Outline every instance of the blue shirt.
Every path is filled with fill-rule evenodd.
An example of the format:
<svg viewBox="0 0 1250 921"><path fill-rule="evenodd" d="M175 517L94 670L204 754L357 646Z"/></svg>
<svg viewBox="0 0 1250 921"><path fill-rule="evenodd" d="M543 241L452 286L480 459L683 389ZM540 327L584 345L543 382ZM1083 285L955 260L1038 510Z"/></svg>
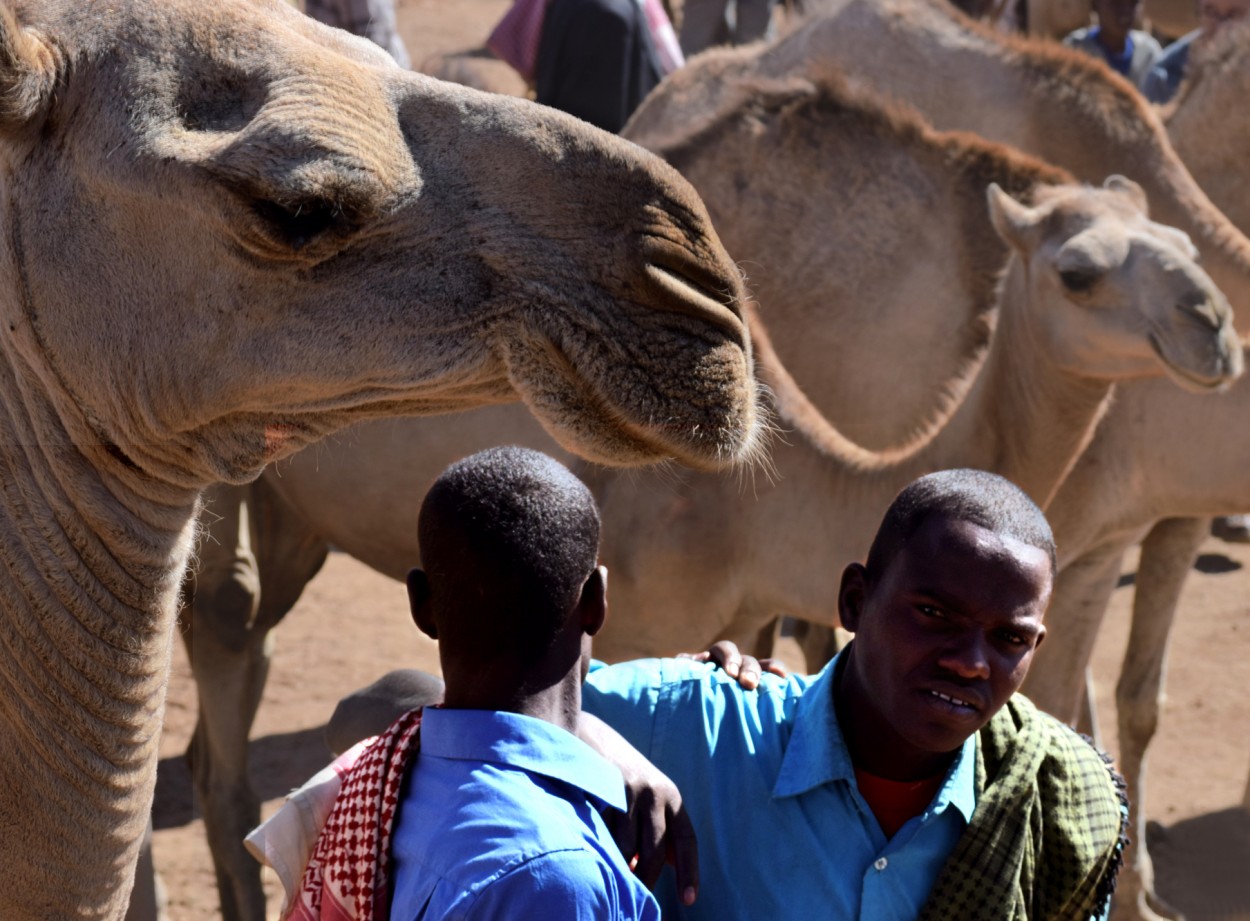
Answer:
<svg viewBox="0 0 1250 921"><path fill-rule="evenodd" d="M928 809L887 839L860 793L832 699L835 660L816 676L764 677L759 691L745 691L720 669L688 660L649 660L593 668L583 691L583 708L608 722L677 783L698 832L700 863L699 897L691 909L679 904L669 871L658 893L665 918L733 919L812 918L914 921L975 808L975 735L964 743Z"/></svg>
<svg viewBox="0 0 1250 921"><path fill-rule="evenodd" d="M462 919L466 921L582 919L660 920L654 898L630 872L598 812L605 806L624 809L624 783L619 771L573 735L543 720L502 712L427 708L422 719L420 752L404 781L392 845L394 885L391 921Z"/></svg>

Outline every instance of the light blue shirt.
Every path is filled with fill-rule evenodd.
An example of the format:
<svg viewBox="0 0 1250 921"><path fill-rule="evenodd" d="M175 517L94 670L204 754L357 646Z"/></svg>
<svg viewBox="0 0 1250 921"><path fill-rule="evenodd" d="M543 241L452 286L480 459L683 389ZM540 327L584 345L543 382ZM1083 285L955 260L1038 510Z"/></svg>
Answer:
<svg viewBox="0 0 1250 921"><path fill-rule="evenodd" d="M392 845L394 887L390 917L394 921L453 919L460 921L541 921L660 920L654 898L629 871L598 812L602 807L625 808L624 786L620 771L570 733L543 720L497 711L426 709L420 729L420 752L404 781Z"/></svg>
<svg viewBox="0 0 1250 921"><path fill-rule="evenodd" d="M835 660L816 676L793 676L786 681L766 674L759 691L745 691L720 669L688 660L649 660L592 668L583 695L583 708L608 722L677 783L699 835L700 895L691 909L680 905L668 870L658 893L665 918L718 919L826 918L871 921L914 921L975 808L975 735L963 744L930 806L887 839L858 789L832 698Z"/></svg>

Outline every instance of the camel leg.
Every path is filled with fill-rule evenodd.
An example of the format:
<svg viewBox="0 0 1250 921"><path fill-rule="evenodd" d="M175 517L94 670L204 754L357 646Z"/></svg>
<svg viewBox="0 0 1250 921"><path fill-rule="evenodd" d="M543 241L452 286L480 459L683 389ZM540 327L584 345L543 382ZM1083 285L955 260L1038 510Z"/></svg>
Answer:
<svg viewBox="0 0 1250 921"><path fill-rule="evenodd" d="M773 618L761 627L753 643L748 647L743 647L744 651L748 651L758 659L770 658L774 653L776 642L777 632L780 628L780 618Z"/></svg>
<svg viewBox="0 0 1250 921"><path fill-rule="evenodd" d="M210 534L202 540L190 605L192 626L186 637L200 702L199 720L189 753L196 791L201 802L216 874L224 921L265 921L265 902L259 865L243 846L243 838L259 821L259 803L247 775L248 739L268 674L273 645L272 632L323 564L329 547L284 503L263 477L247 487L218 487L211 491L205 524Z"/></svg>
<svg viewBox="0 0 1250 921"><path fill-rule="evenodd" d="M1121 568L1124 544L1116 543L1100 546L1078 557L1061 571L1056 581L1050 607L1046 615L1047 637L1037 651L1023 686L1024 693L1043 710L1072 725L1078 722L1086 687L1086 671L1109 600L1115 589Z"/></svg>
<svg viewBox="0 0 1250 921"><path fill-rule="evenodd" d="M222 916L227 921L265 921L265 900L258 867L242 846L242 839L259 821L259 802L247 778L247 740L267 675L271 646L267 630L256 631L261 592L258 564L253 548L249 487L219 487L211 492L202 523L207 532L201 541L198 564L189 598L190 629L185 635L199 698L199 718L188 754L195 790L200 801L216 873Z"/></svg>
<svg viewBox="0 0 1250 921"><path fill-rule="evenodd" d="M156 873L152 857L152 822L149 818L136 870L135 885L131 893L130 901L124 921L166 921L165 901L163 885Z"/></svg>
<svg viewBox="0 0 1250 921"><path fill-rule="evenodd" d="M1144 811L1146 751L1156 729L1166 673L1167 645L1181 591L1201 543L1209 532L1210 519L1167 519L1156 524L1142 543L1131 630L1117 690L1120 766L1128 785L1132 844L1117 889L1117 904L1112 917L1117 921L1179 917L1177 913L1159 901L1154 891L1153 867L1145 845L1146 820Z"/></svg>

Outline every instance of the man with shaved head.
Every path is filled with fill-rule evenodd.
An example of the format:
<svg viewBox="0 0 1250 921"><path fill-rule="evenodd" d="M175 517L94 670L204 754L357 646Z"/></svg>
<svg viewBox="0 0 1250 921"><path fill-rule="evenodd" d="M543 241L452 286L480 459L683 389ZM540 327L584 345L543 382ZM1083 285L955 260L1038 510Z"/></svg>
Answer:
<svg viewBox="0 0 1250 921"><path fill-rule="evenodd" d="M419 515L418 534L424 568L409 573L408 588L413 617L421 630L437 640L446 689L442 707L423 711L419 751L404 780L393 838L394 886L390 917L398 921L457 919L659 919L657 903L626 865L599 812L626 807L622 773L577 738L581 688L590 657L591 639L606 618L606 571L598 566L599 514L588 489L564 467L544 454L520 448L499 448L474 455L445 470L428 493Z"/></svg>
<svg viewBox="0 0 1250 921"><path fill-rule="evenodd" d="M698 831L701 895L693 906L680 904L670 882L658 892L666 918L1004 919L1091 919L1105 914L1122 855L1127 810L1113 770L1087 741L1016 694L1045 631L1043 618L1055 577L1055 547L1048 523L1026 494L1000 476L959 469L924 476L904 489L887 512L865 562L846 565L837 602L841 622L856 638L822 672L810 677L765 674L755 683L730 647L693 659L650 660L592 669L584 693L584 707L610 724L675 781Z"/></svg>

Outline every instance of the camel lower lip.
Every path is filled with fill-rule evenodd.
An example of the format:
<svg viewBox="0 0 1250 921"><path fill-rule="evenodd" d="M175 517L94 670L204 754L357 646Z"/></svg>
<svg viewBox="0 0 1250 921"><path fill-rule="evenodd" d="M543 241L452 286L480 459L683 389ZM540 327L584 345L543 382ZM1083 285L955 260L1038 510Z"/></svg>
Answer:
<svg viewBox="0 0 1250 921"><path fill-rule="evenodd" d="M1229 383L1232 378L1230 375L1221 375L1207 376L1183 366L1172 360L1166 353L1156 336L1152 335L1148 338L1151 345L1156 354L1168 370L1183 381L1199 389L1206 391L1212 391L1217 390Z"/></svg>

